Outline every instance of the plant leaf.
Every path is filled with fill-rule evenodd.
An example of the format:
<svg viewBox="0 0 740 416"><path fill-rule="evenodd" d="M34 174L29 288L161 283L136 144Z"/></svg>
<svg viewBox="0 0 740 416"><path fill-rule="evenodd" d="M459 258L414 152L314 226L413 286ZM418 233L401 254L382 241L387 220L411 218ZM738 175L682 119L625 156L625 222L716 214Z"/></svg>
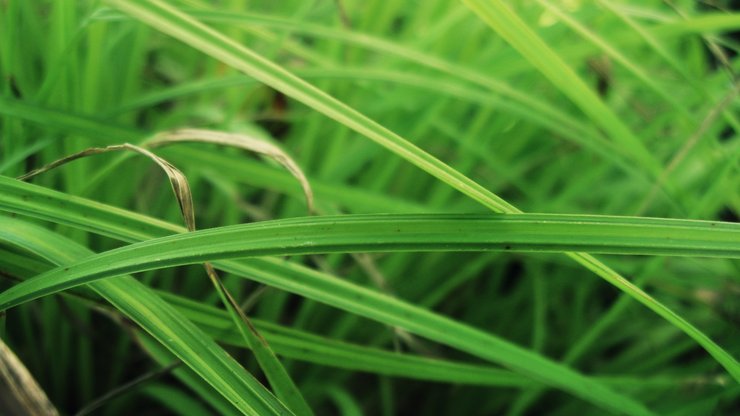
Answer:
<svg viewBox="0 0 740 416"><path fill-rule="evenodd" d="M219 269L290 292L358 314L388 325L402 327L413 333L505 366L521 374L550 386L567 391L602 407L631 414L647 414L644 406L627 397L617 394L600 384L546 358L526 350L500 338L394 298L356 285L333 276L282 260L256 258L249 262L221 261L214 263ZM66 224L128 241L138 240L179 232L184 233L185 229L148 217L0 176L0 208ZM67 207L60 211L59 206Z"/></svg>
<svg viewBox="0 0 740 416"><path fill-rule="evenodd" d="M286 415L291 413L277 399L210 338L168 304L155 295L141 283L129 276L119 277L92 282L89 286L124 314L139 325L219 392L241 412L248 415ZM90 250L41 227L7 217L0 217L0 239L18 247L23 248L55 264L68 264L93 254Z"/></svg>
<svg viewBox="0 0 740 416"><path fill-rule="evenodd" d="M287 403L290 408L300 415L313 415L312 411L286 371L267 343L256 330L247 317L222 283L217 273L210 263L205 262L204 266L207 274L232 317L234 322L254 353L261 367L280 399ZM102 148L90 148L62 158L18 178L24 180L83 157L114 151L129 150L144 155L157 164L167 175L187 229L192 232L196 229L195 216L191 189L187 179L181 171L164 159L141 147L127 143L120 145L113 145ZM150 145L159 146L193 140L232 145L265 153L282 160L302 176L306 187L307 182L295 163L285 154L274 146L269 146L257 140L238 135L230 135L213 131L186 130L178 132L166 133L152 141ZM310 208L313 201L310 193L307 200Z"/></svg>
<svg viewBox="0 0 740 416"><path fill-rule="evenodd" d="M418 251L520 251L571 252L579 249L612 254L643 254L740 258L740 224L718 222L645 218L547 214L495 214L485 215L463 214L453 215L369 214L296 218L220 227L150 240L102 253L69 267L48 272L19 284L0 294L0 309L6 309L30 300L108 276L215 260L273 255L291 255L328 253ZM589 265L594 268L600 267L598 261Z"/></svg>
<svg viewBox="0 0 740 416"><path fill-rule="evenodd" d="M180 129L157 134L152 140L147 142L147 147L160 147L185 142L213 143L224 146L230 146L261 154L275 160L296 178L302 187L309 213L313 211L314 201L313 192L307 178L296 162L284 151L279 147L265 140L242 134L200 129Z"/></svg>
<svg viewBox="0 0 740 416"><path fill-rule="evenodd" d="M445 183L495 212L510 213L522 213L519 209L466 176L408 141L248 48L197 21L181 11L158 0L107 0L113 6L276 89L339 122L381 145ZM611 137L644 164L653 175L660 174L660 165L642 143L554 52L512 12L510 8L497 0L488 3L480 0L465 0L476 12L529 60L589 116L608 132ZM690 323L590 254L568 251L567 256L640 302L691 337L721 364L736 380L740 381L740 364L728 353Z"/></svg>

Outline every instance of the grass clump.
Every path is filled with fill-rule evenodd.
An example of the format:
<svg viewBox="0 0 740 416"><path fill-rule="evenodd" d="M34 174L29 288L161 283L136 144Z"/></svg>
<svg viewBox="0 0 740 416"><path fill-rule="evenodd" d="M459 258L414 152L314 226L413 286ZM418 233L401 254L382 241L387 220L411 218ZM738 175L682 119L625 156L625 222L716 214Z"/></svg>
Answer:
<svg viewBox="0 0 740 416"><path fill-rule="evenodd" d="M740 17L729 5L661 2L539 0L522 5L494 0L430 1L411 6L393 2L226 2L117 0L71 3L38 0L3 4L1 47L0 269L3 279L4 338L60 414L128 414L155 407L176 414L572 414L701 414L729 412L740 400L740 345L736 336L740 245L738 171L737 31Z"/></svg>

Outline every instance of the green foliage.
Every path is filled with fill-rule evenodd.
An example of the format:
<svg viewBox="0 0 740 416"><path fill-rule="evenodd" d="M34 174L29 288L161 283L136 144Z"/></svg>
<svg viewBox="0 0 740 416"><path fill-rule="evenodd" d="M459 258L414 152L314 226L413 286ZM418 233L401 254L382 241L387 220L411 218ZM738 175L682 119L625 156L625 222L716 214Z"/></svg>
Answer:
<svg viewBox="0 0 740 416"><path fill-rule="evenodd" d="M740 155L737 40L740 14L721 2L597 0L366 2L342 0L304 2L116 0L78 2L37 0L0 2L0 309L6 312L4 337L63 415L83 410L114 416L158 409L176 414L604 414L725 414L740 402L740 313L740 225ZM92 154L133 148L150 160L125 154ZM41 167L31 184L14 178Z"/></svg>

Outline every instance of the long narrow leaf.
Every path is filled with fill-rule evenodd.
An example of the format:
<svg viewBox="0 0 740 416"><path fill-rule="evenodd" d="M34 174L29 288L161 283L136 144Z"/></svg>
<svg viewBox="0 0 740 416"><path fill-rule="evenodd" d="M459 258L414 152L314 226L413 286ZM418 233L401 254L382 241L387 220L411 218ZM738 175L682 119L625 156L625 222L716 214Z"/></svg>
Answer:
<svg viewBox="0 0 740 416"><path fill-rule="evenodd" d="M253 324L268 341L275 352L281 356L324 366L391 376L448 383L513 387L530 387L538 385L534 381L513 372L489 366L422 357L405 353L393 352L331 339L289 327L257 319L252 319ZM155 294L177 309L183 316L195 324L216 341L240 347L249 347L234 327L233 322L226 312L215 307L161 290L153 290ZM32 258L0 250L0 267L15 276L28 278L49 270L53 266ZM173 356L160 360L157 354L152 354L164 367L177 359ZM198 376L193 374L186 378L189 386ZM156 340L143 340L147 349ZM81 294L66 292L67 297L76 298Z"/></svg>
<svg viewBox="0 0 740 416"><path fill-rule="evenodd" d="M197 21L186 14L158 0L108 0L117 8L253 77L345 125L388 149L491 210L506 213L521 213L519 209L479 184L408 141L248 48ZM497 0L490 3L477 0L466 0L494 28L502 32L505 38L559 87L587 114L607 130L614 141L623 144L627 150L646 165L651 173L658 175L660 166L642 143L554 52L515 15L510 8ZM736 380L740 381L740 363L693 325L593 256L578 252L568 252L569 257L637 300L691 337L721 364Z"/></svg>
<svg viewBox="0 0 740 416"><path fill-rule="evenodd" d="M218 391L242 413L250 415L286 415L291 413L278 400L209 337L181 315L171 306L158 297L132 277L119 276L115 278L91 282L90 287L106 299L125 315L138 324ZM41 227L7 217L0 217L0 240L25 249L53 263L65 265L93 255L91 251Z"/></svg>
<svg viewBox="0 0 740 416"><path fill-rule="evenodd" d="M495 211L517 211L510 204L418 147L310 84L309 84L248 48L235 42L222 34L204 25L164 2L145 0L109 0L110 4L146 23L189 44L267 84L360 133L390 150L441 180Z"/></svg>
<svg viewBox="0 0 740 416"><path fill-rule="evenodd" d="M611 138L648 167L651 173L657 174L660 167L658 163L645 146L599 97L586 85L570 66L566 63L533 31L514 13L510 6L499 0L463 0L464 3L529 61L537 69L550 80L552 84L567 96L587 115L602 127Z"/></svg>
<svg viewBox="0 0 740 416"><path fill-rule="evenodd" d="M641 218L542 214L440 215L369 215L362 215L297 218L215 228L146 241L99 254L75 265L48 272L19 284L0 294L0 311L27 301L109 276L214 260L272 255L290 255L341 252L443 251L519 251L570 252L578 250L615 254L645 254L707 256L740 258L740 224L716 222ZM591 267L601 267L595 261Z"/></svg>
<svg viewBox="0 0 740 416"><path fill-rule="evenodd" d="M249 263L229 261L214 262L217 268L284 290L291 292L376 320L385 324L404 328L416 334L505 366L519 373L550 386L561 389L603 407L632 414L648 414L642 405L627 397L615 393L606 387L567 368L497 337L391 297L358 286L330 275L282 260L254 259ZM104 205L21 182L0 177L0 208L70 225L130 241L141 240L147 232L152 232L148 238L185 231L184 227L176 227L155 219ZM59 210L58 206L66 206L66 210Z"/></svg>

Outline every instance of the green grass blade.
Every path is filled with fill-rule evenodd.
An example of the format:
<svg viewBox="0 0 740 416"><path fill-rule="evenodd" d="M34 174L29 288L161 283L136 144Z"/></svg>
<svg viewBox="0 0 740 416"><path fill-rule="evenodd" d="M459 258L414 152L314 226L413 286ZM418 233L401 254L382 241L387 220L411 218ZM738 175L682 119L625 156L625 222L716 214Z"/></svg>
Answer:
<svg viewBox="0 0 740 416"><path fill-rule="evenodd" d="M197 394L201 398L212 406L220 415L231 416L241 414L210 385L203 380L199 375L186 366L180 366L171 371L173 375ZM155 361L163 367L169 365L179 359L157 341L144 332L138 331L136 334L138 342L146 353Z"/></svg>
<svg viewBox="0 0 740 416"><path fill-rule="evenodd" d="M213 228L146 241L99 254L75 265L48 272L17 285L0 294L0 309L4 310L30 300L74 287L104 277L213 260L262 256L364 252L430 251L521 251L570 252L584 249L597 252L616 254L650 254L729 257L740 259L740 224L702 221L595 216L543 214L439 215L369 214L359 215L295 218ZM580 254L587 262L590 269L608 273L598 261L585 254ZM611 280L621 280L619 275L611 274Z"/></svg>
<svg viewBox="0 0 740 416"><path fill-rule="evenodd" d="M514 13L510 6L499 0L463 0L464 3L520 53L590 118L606 132L615 142L620 144L655 175L659 173L660 165L645 146L619 118L581 79L570 66L566 63L532 30Z"/></svg>
<svg viewBox="0 0 740 416"><path fill-rule="evenodd" d="M0 96L0 113L37 123L65 132L99 138L107 143L114 143L123 141L140 142L149 135L145 132L101 120L96 118L36 105L23 101ZM299 198L302 196L300 188L288 173L242 157L236 158L225 155L183 148L167 150L176 156L175 160L182 160L199 166L224 166L235 178L251 185L286 193ZM353 212L431 212L430 208L418 203L362 189L337 184L308 177L318 199L338 203L351 208ZM107 166L104 171L110 173Z"/></svg>
<svg viewBox="0 0 740 416"><path fill-rule="evenodd" d="M331 339L289 327L272 323L255 318L251 321L270 343L276 353L283 357L335 368L413 379L449 383L509 387L530 387L538 385L534 381L513 372L485 365L477 365L384 350ZM195 324L216 341L240 347L248 347L241 334L236 331L228 314L224 311L213 306L159 290L154 290L155 294L177 309L183 316ZM14 276L28 278L49 270L51 265L34 259L0 250L0 267ZM160 354L163 347L156 348L150 344L157 342L143 334L138 337L152 357L164 367L177 359L170 354ZM193 373L182 378L184 382L200 392L211 388ZM75 293L67 292L68 297L77 297Z"/></svg>
<svg viewBox="0 0 740 416"><path fill-rule="evenodd" d="M300 79L281 67L176 9L156 0L109 0L115 7L284 93L378 143L445 183L495 212L520 213L519 209L423 150L322 91ZM620 143L655 175L659 174L661 168L643 144L558 56L505 5L497 1L492 3L470 0L469 4L492 26L502 31L503 36L603 128L607 131L616 143ZM595 272L604 279L630 295L686 333L706 349L736 380L740 381L740 365L733 357L684 319L590 255L571 252L570 257L583 266Z"/></svg>
<svg viewBox="0 0 740 416"><path fill-rule="evenodd" d="M218 260L213 264L225 278L215 293L197 265L143 271L134 278L233 356L291 412L299 412L271 381L250 341L232 327L218 297L228 291L241 301L226 304L248 312L291 374L318 413L523 414L544 409L555 415L586 413L728 414L739 397L735 307L740 266L735 255L734 231L706 229L707 224L616 222L604 218L513 216L548 223L549 235L533 222L495 230L497 236L536 234L509 252L446 252L504 243L465 238L489 226L453 229L463 218L439 214L518 213L599 214L735 221L739 212L740 104L727 94L740 68L740 43L731 36L740 26L740 14L716 2L536 0L527 5L499 0L467 0L490 13L498 33L461 1L389 2L264 2L184 0L108 0L85 2L32 0L0 2L0 168L0 217L23 217L46 228L29 234L40 247L52 231L61 251L86 247L79 260L126 245L181 234L184 229L146 215L179 224L177 208L161 189L161 179L135 158L104 156L34 179L35 186L11 180L63 156L90 147L147 142L158 132L192 127L265 137L295 155L316 193L316 214L368 214L314 233L320 241L308 240L309 218L262 224L284 230L269 243L265 231L257 242L263 249L333 251L327 254ZM63 414L105 406L106 415L133 414L159 406L164 412L243 413L218 390L85 284L0 313L0 330ZM237 149L218 152L212 143L160 150L190 178L200 226L206 228L306 215L301 187L285 172ZM57 267L24 249L0 240L0 292ZM392 216L404 234L358 243L345 235L373 228L379 213L437 214L433 216ZM568 83L580 81L611 114L603 114ZM156 382L153 396L131 391L139 382L175 371ZM276 248L295 227L304 228L299 240ZM415 252L439 235L440 252ZM611 252L607 267L590 250ZM408 398L429 393L421 406ZM582 251L523 253L529 249ZM144 352L163 367L141 361ZM241 255L236 245L223 255Z"/></svg>
<svg viewBox="0 0 740 416"><path fill-rule="evenodd" d="M445 214L368 214L360 215L304 217L214 228L137 244L129 248L118 249L117 254L110 254L111 260L124 261L129 256L131 264L121 264L122 269L150 262L156 268L201 260L251 257L271 255L275 256L343 252L453 251L567 252L579 250L611 254L636 254L740 258L740 225L733 223L628 217L546 214Z"/></svg>
<svg viewBox="0 0 740 416"><path fill-rule="evenodd" d="M640 64L628 58L607 41L589 29L577 20L566 13L558 6L547 0L537 0L541 5L560 19L575 31L581 35L581 37L594 45L625 68L641 81L645 87L649 88L673 107L677 111L682 115L682 119L691 121L695 124L698 123L693 114L672 94L656 82Z"/></svg>
<svg viewBox="0 0 740 416"><path fill-rule="evenodd" d="M681 237L701 242L704 249L715 240L725 250L737 252L740 233L740 225L709 222L603 217L521 214L497 216L393 216L389 215L330 217L282 220L212 229L147 241L118 249L89 258L75 265L56 269L15 286L0 295L0 308L6 309L31 299L105 277L169 266L198 263L206 260L259 255L388 250L458 250L494 248L512 249L518 247L539 248L547 244L547 237L552 237L559 251L563 240L586 235L586 240L591 242L603 235L602 244L613 238L621 246L640 245L646 230L658 241L663 241L671 246ZM626 233L617 232L611 227L625 227ZM594 260L591 265L596 269L601 264Z"/></svg>
<svg viewBox="0 0 740 416"><path fill-rule="evenodd" d="M558 123L580 135L587 135L595 139L600 137L590 128L576 118L545 102L535 95L527 92L518 90L505 81L493 79L486 74L480 73L458 64L372 35L346 30L340 30L306 22L287 19L275 16L250 13L237 13L214 10L186 9L186 13L195 18L205 22L235 24L249 27L266 26L359 46L375 51L381 54L409 61L421 66L433 69L487 89L486 95L501 95L502 101L511 102L518 107L522 107L522 112L537 113L543 117L547 125L553 127ZM322 76L321 70L327 69L331 72L332 68L322 68L314 75L309 72L308 76ZM435 78L435 83L445 81ZM116 16L107 16L108 19Z"/></svg>
<svg viewBox="0 0 740 416"><path fill-rule="evenodd" d="M659 36L672 36L678 34L692 33L696 34L717 33L736 30L740 27L740 13L718 13L710 13L700 16L695 16L685 19L678 19L660 26L654 30L655 34Z"/></svg>
<svg viewBox="0 0 740 416"><path fill-rule="evenodd" d="M200 401L173 387L163 384L154 384L145 386L141 389L142 393L162 403L164 407L176 415L189 416L207 416L211 414L209 410L203 407Z"/></svg>
<svg viewBox="0 0 740 416"><path fill-rule="evenodd" d="M265 338L258 331L217 276L215 270L209 262L207 268L209 276L214 280L218 294L227 310L233 325L251 350L274 391L276 396L296 415L307 416L313 415L313 411L306 401L301 392Z"/></svg>
<svg viewBox="0 0 740 416"><path fill-rule="evenodd" d="M547 385L564 390L600 406L633 414L643 414L647 412L642 405L558 364L497 337L399 300L361 287L336 277L281 260L255 259L249 263L226 261L213 263L220 269L287 291L292 292L389 325L405 328L411 332L502 365ZM161 228L148 238L185 231L183 227L169 225L159 220L96 203L29 184L0 177L0 205L3 209L74 226L107 235L124 235L129 228L127 241L133 241L146 230ZM68 208L59 211L59 204Z"/></svg>
<svg viewBox="0 0 740 416"><path fill-rule="evenodd" d="M341 102L246 47L241 45L174 8L160 1L144 1L110 0L113 6L233 67L278 90L369 138L487 207L498 212L519 212L512 205L421 149Z"/></svg>
<svg viewBox="0 0 740 416"><path fill-rule="evenodd" d="M483 365L475 365L422 357L409 354L393 352L333 340L288 327L254 319L254 324L268 340L278 354L285 357L318 364L352 370L393 376L453 383L517 387L534 385L533 381L512 372ZM229 324L228 318L224 312L207 305L164 292L158 292L159 296L174 306L186 317L201 327L216 339L232 345L245 347L243 340Z"/></svg>
<svg viewBox="0 0 740 416"><path fill-rule="evenodd" d="M356 371L413 379L448 383L506 387L538 387L536 382L513 372L488 366L422 357L410 354L389 351L335 340L303 331L253 318L253 323L268 340L275 351L281 356L319 365ZM154 290L155 294L177 309L184 317L197 325L215 340L229 345L247 347L241 335L236 332L227 313L212 306L163 291ZM191 388L222 413L230 414L235 411L220 395L214 395L212 388L188 368L179 367L173 370L174 375ZM49 264L0 250L0 266L15 276L27 278L51 269ZM659 377L647 379L638 379L627 376L596 377L610 385L626 384L661 387L690 384L690 379L675 379L671 377ZM137 333L137 340L150 356L164 367L178 359L156 341L143 333ZM67 296L75 299L77 295L67 292ZM727 382L718 378L718 384Z"/></svg>
<svg viewBox="0 0 740 416"><path fill-rule="evenodd" d="M514 370L564 389L607 409L615 410L627 407L630 414L650 414L646 409L637 403L612 391L596 382L549 361L538 355L503 341L490 337L485 337L476 341L491 351L497 351L498 361ZM136 265L131 265L131 255L139 256L136 252L126 253L125 249L138 246L136 244L124 248L124 255L129 261L118 262L115 258L97 255L72 265L61 267L21 283L0 295L0 307L8 306L7 300L13 296L13 289L36 286L54 280L55 275L74 278L84 274L88 277L94 277L98 283L105 284L109 281L100 279L126 273L140 271L153 264L164 265L169 253L163 251L161 246L156 247L157 253L150 256L140 256L135 259ZM135 301L129 297L113 301L112 302L118 309ZM180 238L197 236L205 231L172 236ZM137 301L152 301L141 293L137 293ZM437 324L428 326L442 332L444 326ZM477 332L473 331L463 337L469 339ZM92 279L77 281L81 283L91 283ZM127 294L133 297L133 291L127 289ZM150 244L160 239L137 244ZM179 241L176 245L187 246ZM146 262L147 258L151 258L151 263ZM116 254L116 249L109 253ZM171 239L165 236L164 240ZM239 240L244 240L242 235ZM219 240L225 241L219 236Z"/></svg>
<svg viewBox="0 0 740 416"><path fill-rule="evenodd" d="M158 28L277 89L372 139L482 204L494 210L504 212L520 212L516 208L450 167L319 90L297 78L261 56L160 2L146 2L116 1L112 4L143 21ZM628 293L690 335L722 363L736 378L740 378L740 373L732 357L681 318L676 316L669 309L623 279L614 279L608 268L601 263L601 267L592 267L600 276ZM657 172L660 167L650 162L651 156L628 130L624 136L624 126L610 122L613 115L607 107L607 115L593 113L606 126L617 127L611 133L613 137L620 138L628 150L636 154L639 160L645 160L651 172ZM586 267L595 260L576 253L573 257ZM598 109L605 105L599 102Z"/></svg>
<svg viewBox="0 0 740 416"><path fill-rule="evenodd" d="M125 275L114 278L93 282L89 286L169 349L244 414L257 415L269 414L284 415L290 413L278 400L203 332L136 280ZM91 255L91 251L41 227L10 218L0 216L0 239L15 246L23 248L55 264L67 264Z"/></svg>
<svg viewBox="0 0 740 416"><path fill-rule="evenodd" d="M417 88L498 109L508 112L523 119L542 126L568 140L590 150L617 165L624 165L625 170L632 171L636 168L630 165L613 144L601 135L587 129L579 128L566 120L552 120L541 113L509 99L500 97L462 83L413 73L357 67L322 68L297 69L295 73L305 79L345 79L364 82L371 80L386 82ZM255 83L254 79L240 75L231 77L176 85L138 98L134 101L122 103L120 107L112 111L108 115L141 109L167 100L171 100L192 94L238 86L244 87Z"/></svg>

